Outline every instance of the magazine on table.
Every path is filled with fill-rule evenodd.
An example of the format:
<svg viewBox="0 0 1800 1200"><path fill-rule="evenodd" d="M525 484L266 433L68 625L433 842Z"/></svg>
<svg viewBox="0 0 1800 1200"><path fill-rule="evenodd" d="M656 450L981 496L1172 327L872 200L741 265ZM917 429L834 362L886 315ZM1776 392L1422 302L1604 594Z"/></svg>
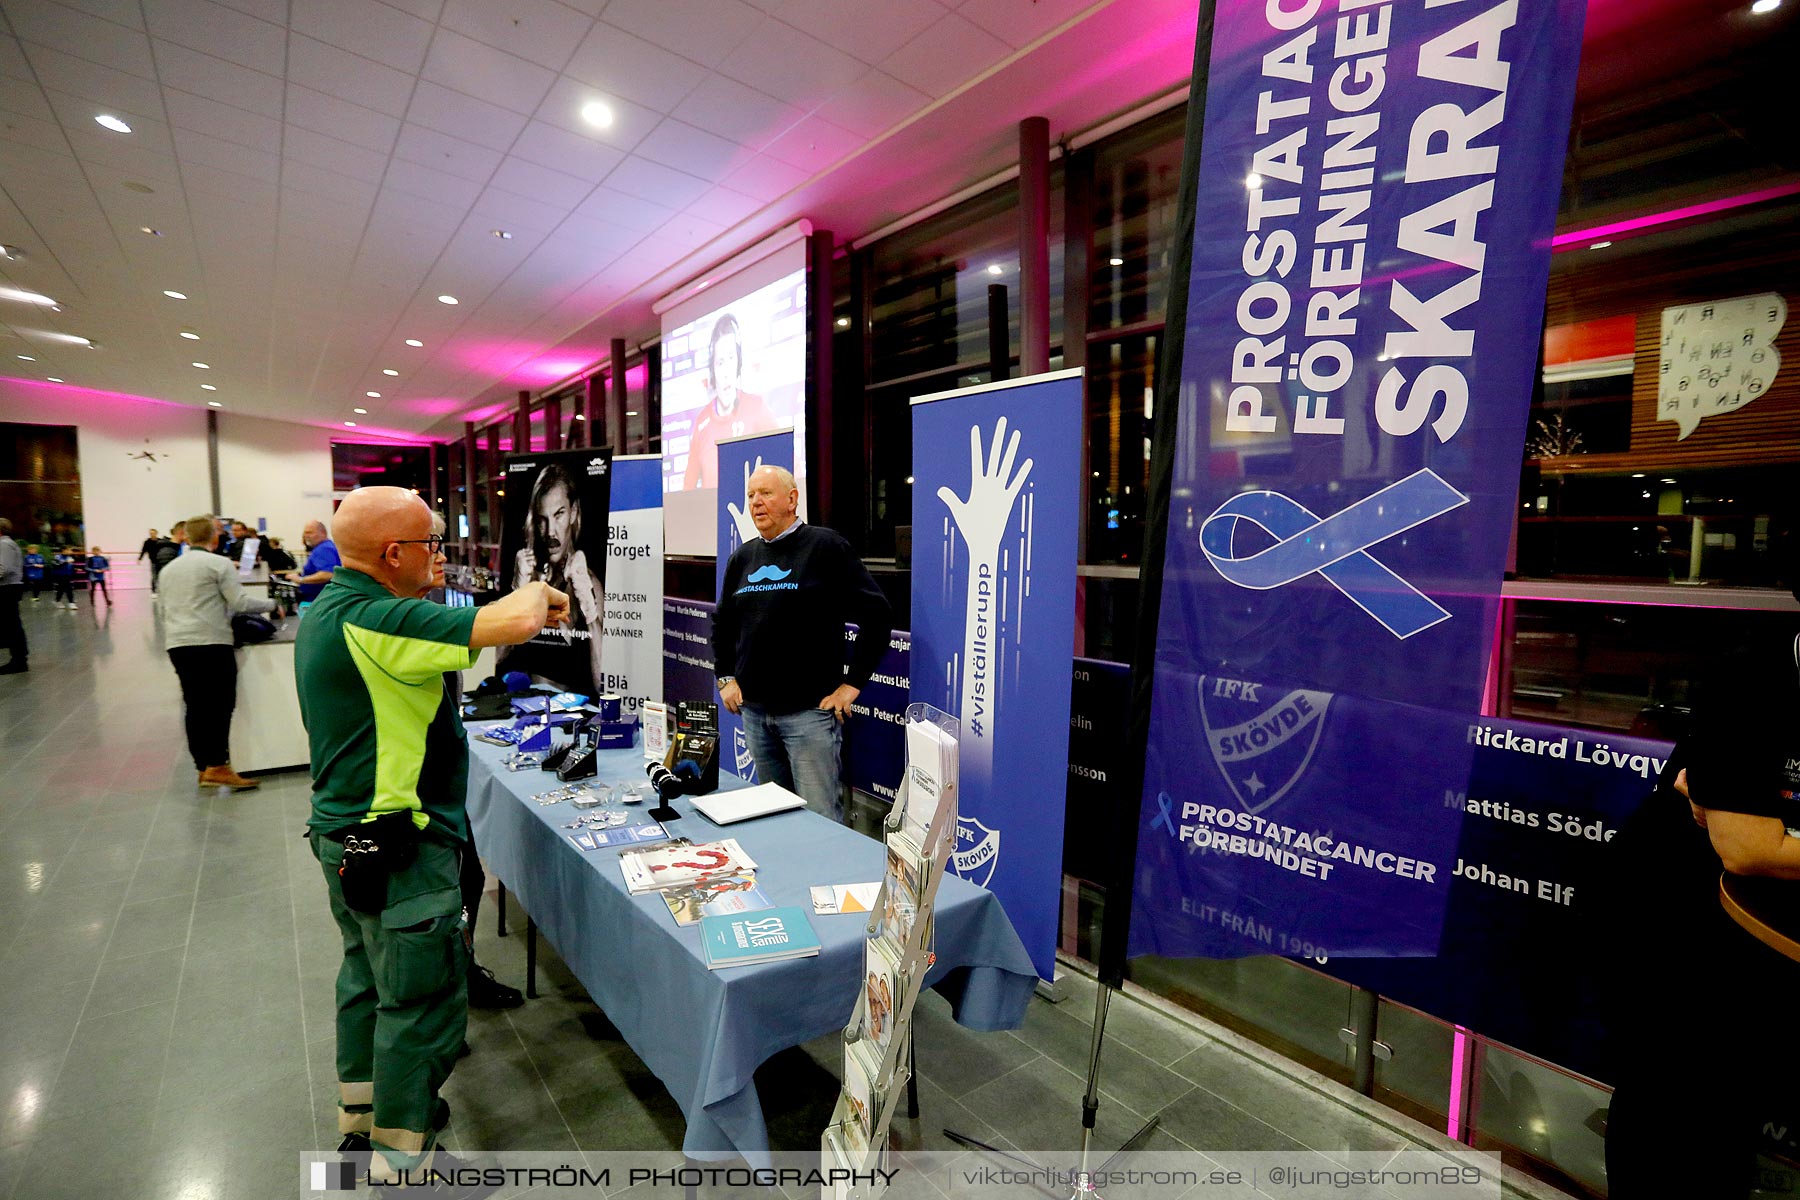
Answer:
<svg viewBox="0 0 1800 1200"><path fill-rule="evenodd" d="M756 964L818 955L820 943L803 910L797 906L786 906L737 915L703 916L700 922L701 942L704 959L710 969Z"/></svg>
<svg viewBox="0 0 1800 1200"><path fill-rule="evenodd" d="M687 926L699 923L703 917L729 915L772 908L772 901L756 884L754 872L744 872L710 879L686 886L663 891L662 896L678 926Z"/></svg>
<svg viewBox="0 0 1800 1200"><path fill-rule="evenodd" d="M629 891L636 894L687 886L712 878L755 870L757 864L733 838L713 842L657 845L638 852L621 855L620 867Z"/></svg>
<svg viewBox="0 0 1800 1200"><path fill-rule="evenodd" d="M877 904L880 886L879 881L863 883L813 886L810 890L813 915L865 914L873 911Z"/></svg>

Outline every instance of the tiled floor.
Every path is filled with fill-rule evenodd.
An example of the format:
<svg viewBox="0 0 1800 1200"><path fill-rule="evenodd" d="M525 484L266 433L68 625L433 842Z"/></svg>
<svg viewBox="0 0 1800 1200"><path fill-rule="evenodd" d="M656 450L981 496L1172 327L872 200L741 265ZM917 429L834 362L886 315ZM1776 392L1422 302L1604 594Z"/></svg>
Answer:
<svg viewBox="0 0 1800 1200"><path fill-rule="evenodd" d="M33 656L29 675L0 678L0 1199L287 1196L301 1151L335 1147L332 987L340 950L317 867L299 834L309 801L305 774L275 775L250 794L199 792L182 742L179 696L143 592L125 591L110 614L24 603ZM1097 1146L1115 1148L1153 1112L1164 1115L1151 1147L1250 1150L1308 1147L1325 1152L1449 1145L1440 1137L1216 1030L1120 999L1109 1025ZM455 1113L449 1144L479 1150L678 1149L684 1122L673 1101L545 946L539 999L512 1013L472 1013L471 1047L445 1091ZM922 1119L895 1121L906 1146L950 1149L943 1127L1025 1150L1074 1148L1088 1052L1093 985L1079 974L1064 981L1063 1004L1034 1000L1021 1031L981 1035L955 1025L937 996L922 998L916 1020ZM814 1151L836 1094L836 1041L830 1038L773 1058L757 1075L775 1148ZM490 904L480 919L477 955L505 981L523 983L523 937L496 938Z"/></svg>

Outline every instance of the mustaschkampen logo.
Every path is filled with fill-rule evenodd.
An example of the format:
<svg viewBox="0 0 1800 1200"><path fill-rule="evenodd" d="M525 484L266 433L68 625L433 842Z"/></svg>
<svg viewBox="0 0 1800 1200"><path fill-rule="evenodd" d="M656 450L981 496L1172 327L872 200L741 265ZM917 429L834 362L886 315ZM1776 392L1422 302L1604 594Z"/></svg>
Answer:
<svg viewBox="0 0 1800 1200"><path fill-rule="evenodd" d="M768 564L751 573L746 577L748 582L755 583L785 580L791 575L791 571L782 569L773 564Z"/></svg>
<svg viewBox="0 0 1800 1200"><path fill-rule="evenodd" d="M1201 675L1197 681L1201 718L1211 756L1244 811L1255 815L1277 803L1302 778L1319 742L1332 693L1299 689L1278 692L1265 683Z"/></svg>

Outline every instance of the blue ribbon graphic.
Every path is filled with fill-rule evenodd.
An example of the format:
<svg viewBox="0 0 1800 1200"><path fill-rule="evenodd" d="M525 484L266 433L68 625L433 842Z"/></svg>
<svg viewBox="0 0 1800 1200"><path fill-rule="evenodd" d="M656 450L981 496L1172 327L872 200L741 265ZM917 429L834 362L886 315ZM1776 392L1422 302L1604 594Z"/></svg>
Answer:
<svg viewBox="0 0 1800 1200"><path fill-rule="evenodd" d="M1166 792L1158 793L1157 800L1159 813L1152 823L1153 829L1159 825L1166 826L1171 837L1178 836L1172 815L1171 799Z"/></svg>
<svg viewBox="0 0 1800 1200"><path fill-rule="evenodd" d="M1430 470L1424 468L1323 520L1287 496L1271 491L1245 492L1222 503L1202 524L1199 542L1209 561L1232 585L1255 590L1276 590L1316 572L1398 638L1405 639L1448 618L1451 614L1366 552L1369 548L1467 503L1469 499ZM1276 544L1240 557L1233 546L1240 522L1248 522L1277 539Z"/></svg>

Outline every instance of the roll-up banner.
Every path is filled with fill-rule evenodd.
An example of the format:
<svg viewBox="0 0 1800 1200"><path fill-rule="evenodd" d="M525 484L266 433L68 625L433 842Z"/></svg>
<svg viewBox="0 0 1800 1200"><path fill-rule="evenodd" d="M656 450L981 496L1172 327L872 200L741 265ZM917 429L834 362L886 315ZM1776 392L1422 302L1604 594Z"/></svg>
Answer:
<svg viewBox="0 0 1800 1200"><path fill-rule="evenodd" d="M1077 533L1080 519L1081 371L1072 370L917 398L913 401L914 529L910 697L955 714L961 721L959 819L950 869L997 894L1043 978L1052 978L1059 915L1062 836L1068 748Z"/></svg>
<svg viewBox="0 0 1800 1200"><path fill-rule="evenodd" d="M602 692L606 674L602 659L609 546L612 451L600 448L509 455L504 459L505 501L501 539L501 585L508 591L540 579L570 596L570 622L566 627L545 630L528 642L497 651L497 666L501 672L522 671L541 681L593 698Z"/></svg>
<svg viewBox="0 0 1800 1200"><path fill-rule="evenodd" d="M717 548L714 596L719 599L729 558L741 544L759 536L748 511L746 492L750 475L761 465L779 466L791 472L795 469L795 433L791 428L778 431L719 441L717 448L718 479L717 508ZM753 783L756 779L755 768L740 716L720 708L721 764L727 771Z"/></svg>
<svg viewBox="0 0 1800 1200"><path fill-rule="evenodd" d="M636 715L645 700L660 701L663 697L662 626L663 614L663 521L660 455L614 456L611 475L606 610L601 658L605 668L604 690L622 696L626 713Z"/></svg>
<svg viewBox="0 0 1800 1200"><path fill-rule="evenodd" d="M670 597L663 602L662 664L663 698L670 705L679 700L699 701L716 700L714 664L710 638L715 605L709 602Z"/></svg>
<svg viewBox="0 0 1800 1200"><path fill-rule="evenodd" d="M1469 786L1472 747L1465 733L1483 698L1533 380L1584 6L1576 0L1393 3L1270 0L1216 5L1196 91L1200 137L1180 376L1180 411L1154 452L1173 457L1129 949L1168 955L1414 956L1438 951L1462 812L1442 799Z"/></svg>

